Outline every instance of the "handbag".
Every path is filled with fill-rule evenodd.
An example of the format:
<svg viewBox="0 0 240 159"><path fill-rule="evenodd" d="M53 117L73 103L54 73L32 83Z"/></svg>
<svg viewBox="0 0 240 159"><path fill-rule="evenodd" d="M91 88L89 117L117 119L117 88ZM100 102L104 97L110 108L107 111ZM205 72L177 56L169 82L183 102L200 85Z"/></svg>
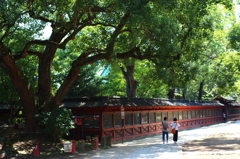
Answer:
<svg viewBox="0 0 240 159"><path fill-rule="evenodd" d="M171 133L173 134L177 133L176 132L175 128L171 130Z"/></svg>

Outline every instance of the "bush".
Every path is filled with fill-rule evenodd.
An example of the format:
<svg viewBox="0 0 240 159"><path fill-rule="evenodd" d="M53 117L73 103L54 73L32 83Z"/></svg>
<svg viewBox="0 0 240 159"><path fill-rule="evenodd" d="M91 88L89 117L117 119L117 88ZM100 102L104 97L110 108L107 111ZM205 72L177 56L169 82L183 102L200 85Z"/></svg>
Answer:
<svg viewBox="0 0 240 159"><path fill-rule="evenodd" d="M74 127L74 123L72 119L71 118L72 114L71 110L69 110L65 108L58 108L60 109L55 109L51 112L44 112L38 115L40 120L40 124L44 126L44 131L43 131L46 135L51 137L55 142L60 141L60 140L63 136L64 135L68 135L69 133L69 129L75 128Z"/></svg>

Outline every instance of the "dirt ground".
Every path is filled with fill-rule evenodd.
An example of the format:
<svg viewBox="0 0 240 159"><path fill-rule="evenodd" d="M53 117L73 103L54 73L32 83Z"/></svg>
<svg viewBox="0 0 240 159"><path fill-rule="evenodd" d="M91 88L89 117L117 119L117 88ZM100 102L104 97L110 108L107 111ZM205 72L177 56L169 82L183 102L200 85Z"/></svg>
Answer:
<svg viewBox="0 0 240 159"><path fill-rule="evenodd" d="M239 133L218 133L220 134L215 134L202 139L192 141L188 143L182 145L183 154L183 158L186 159L240 159L240 137Z"/></svg>

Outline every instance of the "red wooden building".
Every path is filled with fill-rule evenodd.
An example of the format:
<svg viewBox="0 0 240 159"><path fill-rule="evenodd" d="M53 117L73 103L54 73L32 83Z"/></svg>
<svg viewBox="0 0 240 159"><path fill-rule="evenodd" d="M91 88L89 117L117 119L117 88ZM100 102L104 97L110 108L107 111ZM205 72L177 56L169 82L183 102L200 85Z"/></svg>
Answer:
<svg viewBox="0 0 240 159"><path fill-rule="evenodd" d="M162 123L163 117L167 116L170 123L176 117L181 125L180 129L183 129L223 122L222 113L227 110L229 120L240 119L240 103L236 103L230 106L226 106L218 101L208 101L186 100L175 100L151 98L133 98L111 97L88 97L84 98L79 98L65 99L61 106L72 110L76 122L76 128L71 131L71 136L75 139L83 139L87 136L100 136L100 138L104 136L112 136L112 141L159 133L162 133ZM125 111L121 113L121 108ZM124 120L122 116L122 115L124 115Z"/></svg>

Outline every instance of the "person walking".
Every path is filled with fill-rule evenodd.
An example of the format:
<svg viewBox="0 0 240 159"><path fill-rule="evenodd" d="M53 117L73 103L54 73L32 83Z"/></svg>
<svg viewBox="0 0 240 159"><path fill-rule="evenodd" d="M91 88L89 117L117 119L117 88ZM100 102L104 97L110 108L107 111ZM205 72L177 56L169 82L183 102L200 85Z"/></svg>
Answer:
<svg viewBox="0 0 240 159"><path fill-rule="evenodd" d="M226 122L227 122L227 119L226 114L227 113L223 112L223 121Z"/></svg>
<svg viewBox="0 0 240 159"><path fill-rule="evenodd" d="M164 117L164 121L162 123L162 128L163 126L162 131L162 140L164 145L165 143L165 135L166 137L166 143L168 143L168 135L169 137L168 133L169 123L167 121L167 117Z"/></svg>
<svg viewBox="0 0 240 159"><path fill-rule="evenodd" d="M178 139L178 127L180 127L180 125L177 121L177 118L173 118L175 119L172 121L174 121L171 125L172 129L175 129L175 133L173 134L173 138L174 144L176 144Z"/></svg>

